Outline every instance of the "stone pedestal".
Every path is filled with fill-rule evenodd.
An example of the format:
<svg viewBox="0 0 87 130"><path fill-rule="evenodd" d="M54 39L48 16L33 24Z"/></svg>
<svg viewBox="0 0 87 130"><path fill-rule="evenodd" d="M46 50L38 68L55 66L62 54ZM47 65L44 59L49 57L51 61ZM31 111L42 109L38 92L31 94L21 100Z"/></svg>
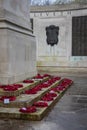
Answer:
<svg viewBox="0 0 87 130"><path fill-rule="evenodd" d="M35 75L36 73L36 45L35 38L32 34L32 31L30 26L29 7L29 0L0 0L0 83L5 84L13 83L18 82L28 77L31 77Z"/></svg>

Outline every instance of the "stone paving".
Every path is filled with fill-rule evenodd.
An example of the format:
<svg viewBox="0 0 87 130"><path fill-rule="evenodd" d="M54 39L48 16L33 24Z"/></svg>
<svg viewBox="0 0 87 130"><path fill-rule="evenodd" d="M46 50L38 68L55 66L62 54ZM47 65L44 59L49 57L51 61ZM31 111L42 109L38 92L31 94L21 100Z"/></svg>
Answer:
<svg viewBox="0 0 87 130"><path fill-rule="evenodd" d="M66 77L71 79L75 82L74 83L68 90L60 100L51 111L42 121L38 121L14 120L10 120L0 119L0 130L34 130L68 130L87 130L87 74L70 74L52 73L50 74Z"/></svg>

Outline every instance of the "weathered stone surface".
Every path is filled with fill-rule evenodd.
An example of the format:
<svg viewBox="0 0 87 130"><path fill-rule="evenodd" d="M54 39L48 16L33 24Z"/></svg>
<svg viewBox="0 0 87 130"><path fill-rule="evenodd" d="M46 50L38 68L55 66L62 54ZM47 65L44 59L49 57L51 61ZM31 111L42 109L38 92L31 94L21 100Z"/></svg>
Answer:
<svg viewBox="0 0 87 130"><path fill-rule="evenodd" d="M37 106L37 111L33 113L23 113L19 112L19 109L17 108L7 108L1 107L0 110L0 118L4 118L17 119L22 119L29 120L38 121L42 119L43 117L47 115L47 114L54 106L59 100L63 95L64 93L67 89L62 90L60 93L56 93L57 95L58 96L54 98L53 101L47 102L48 103L48 107L42 108L38 108ZM59 83L57 82L55 83L56 85L53 85L53 87L57 85ZM39 101L39 98L38 99Z"/></svg>
<svg viewBox="0 0 87 130"><path fill-rule="evenodd" d="M20 130L24 129L22 130L45 130L43 129L52 130L86 130L87 128L87 72L86 74L82 73L83 74L76 73L78 74L68 73L63 73L53 72L50 74L55 75L62 75L60 76L71 78L74 82L74 83L68 90L65 94L59 101L49 114L41 121L35 121L17 120L12 119L14 120L8 118L7 120L3 119L0 119L0 129L3 130L9 130L9 129L13 130L17 129Z"/></svg>
<svg viewBox="0 0 87 130"><path fill-rule="evenodd" d="M73 71L71 70L73 69L78 71L78 69L82 71L81 69L83 69L87 71L87 56L72 56L72 21L72 17L85 16L87 15L87 4L82 5L78 4L69 4L65 5L49 6L37 7L39 6L33 7L31 7L31 11L30 16L33 20L33 27L34 33L36 36L37 45L38 57L37 59L38 63L37 62L38 70L40 67L40 70L48 70L48 67L50 71L56 69L54 68L58 68L55 70L58 70L62 72L62 69L65 70L68 68L69 71ZM49 45L47 45L46 38L46 33L45 28L51 25L58 26L59 28L59 33L58 37L59 41L58 44L52 47ZM80 41L81 46L83 46L82 42ZM84 51L87 50L86 46ZM80 35L84 35L84 32L83 33ZM83 37L87 37L87 36L85 36ZM79 46L78 49L79 51ZM86 20L85 21L86 23ZM85 34L86 35L86 32ZM74 39L75 41L75 38ZM77 47L77 44L76 45Z"/></svg>
<svg viewBox="0 0 87 130"><path fill-rule="evenodd" d="M18 83L23 85L23 87L22 88L18 88L18 90L14 91L9 91L11 92L7 91L4 91L1 87L0 90L0 96L18 96L24 92L25 91L29 89L34 87L34 86L39 84L41 82L38 81L33 82L35 83L28 83L30 84L22 83Z"/></svg>
<svg viewBox="0 0 87 130"><path fill-rule="evenodd" d="M16 82L18 82L28 77L31 77L35 75L37 71L36 70L36 43L34 35L32 35L32 31L30 26L29 7L29 1L27 0L25 0L25 2L22 0L1 0L0 1L0 39L1 39L0 44L0 83L5 84L10 84Z"/></svg>
<svg viewBox="0 0 87 130"><path fill-rule="evenodd" d="M38 84L42 82L37 82L30 85L31 84L23 84L24 86L25 87L20 89L16 92L8 92L8 95L13 95L17 96L16 99L16 100L11 102L7 104L4 104L4 102L0 102L0 107L11 108L20 108L25 106L26 107L32 104L37 101L44 95L52 88L56 87L59 83L61 80L60 80L56 82L47 88L44 88L36 94L32 95L33 94L26 95L28 94L22 94L24 91L32 88ZM5 92L1 92L3 93L0 92L0 93L4 95L6 95ZM18 94L19 96L16 95Z"/></svg>

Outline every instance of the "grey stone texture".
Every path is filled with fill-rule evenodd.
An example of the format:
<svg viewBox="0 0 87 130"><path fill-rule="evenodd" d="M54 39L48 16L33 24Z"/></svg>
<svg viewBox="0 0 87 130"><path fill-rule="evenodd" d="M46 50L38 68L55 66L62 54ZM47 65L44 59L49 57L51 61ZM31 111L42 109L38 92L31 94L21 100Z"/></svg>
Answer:
<svg viewBox="0 0 87 130"><path fill-rule="evenodd" d="M14 129L21 130L45 130L43 129L52 130L87 130L87 74L84 75L83 72L80 76L78 72L77 74L63 73L54 72L49 74L60 76L69 78L73 80L74 82L73 84L67 91L64 95L49 113L42 121L37 121L19 120L12 120L8 119L4 120L5 119L0 119L0 129L3 130L16 130Z"/></svg>
<svg viewBox="0 0 87 130"><path fill-rule="evenodd" d="M46 6L41 7L35 6L37 7L31 7L31 11L30 16L33 20L33 23L34 33L36 37L37 48L37 52L38 68L42 69L43 70L48 70L48 67L50 67L49 70L55 69L52 67L55 67L57 71L58 70L60 69L58 68L62 68L63 70L63 71L68 68L68 70L73 69L74 69L74 73L77 67L77 71L79 67L79 71L82 69L87 72L87 56L72 56L72 17L83 16L87 15L87 5L73 4L68 4L66 5ZM47 45L46 38L46 34L45 27L52 25L59 26L59 34L58 38L59 40L58 45L56 45L52 47L49 46L51 45Z"/></svg>
<svg viewBox="0 0 87 130"><path fill-rule="evenodd" d="M32 33L32 32L30 24L29 9L29 1L27 0L0 0L0 83L5 84L13 83L18 82L28 77L31 77L35 75L36 73L36 44L35 37Z"/></svg>

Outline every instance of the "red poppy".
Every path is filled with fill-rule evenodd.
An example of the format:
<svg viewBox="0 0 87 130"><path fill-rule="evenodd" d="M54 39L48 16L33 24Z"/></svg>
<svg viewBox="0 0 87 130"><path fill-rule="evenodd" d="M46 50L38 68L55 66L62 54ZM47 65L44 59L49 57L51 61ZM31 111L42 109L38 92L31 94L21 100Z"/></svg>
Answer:
<svg viewBox="0 0 87 130"><path fill-rule="evenodd" d="M64 83L65 83L69 85L72 83L72 80L65 78L63 79Z"/></svg>
<svg viewBox="0 0 87 130"><path fill-rule="evenodd" d="M61 79L61 77L56 77L58 76L52 78L56 81Z"/></svg>
<svg viewBox="0 0 87 130"><path fill-rule="evenodd" d="M64 87L60 86L58 87L59 91L63 91Z"/></svg>
<svg viewBox="0 0 87 130"><path fill-rule="evenodd" d="M35 102L33 105L37 107L47 107L48 106L47 102L46 102L38 101L40 102Z"/></svg>
<svg viewBox="0 0 87 130"><path fill-rule="evenodd" d="M23 113L32 113L36 112L36 107L34 106L30 106L28 107L19 108L21 109L19 111Z"/></svg>
<svg viewBox="0 0 87 130"><path fill-rule="evenodd" d="M26 90L25 93L26 94L36 94L37 92L37 90L31 89L30 90Z"/></svg>
<svg viewBox="0 0 87 130"><path fill-rule="evenodd" d="M47 97L56 97L58 95L54 92L50 92L44 95Z"/></svg>
<svg viewBox="0 0 87 130"><path fill-rule="evenodd" d="M0 85L0 88L3 88L4 86L5 85Z"/></svg>
<svg viewBox="0 0 87 130"><path fill-rule="evenodd" d="M45 94L41 99L41 100L46 101L52 101L54 99L52 98L56 96L57 95L53 95L49 93Z"/></svg>
<svg viewBox="0 0 87 130"><path fill-rule="evenodd" d="M46 88L50 86L49 85L48 83L43 83L42 86L42 88Z"/></svg>
<svg viewBox="0 0 87 130"><path fill-rule="evenodd" d="M34 87L33 90L40 91L42 88L42 86L40 85L38 85Z"/></svg>
<svg viewBox="0 0 87 130"><path fill-rule="evenodd" d="M61 92L63 89L63 87L61 87L57 86L57 87L50 89L56 92Z"/></svg>
<svg viewBox="0 0 87 130"><path fill-rule="evenodd" d="M53 91L52 90L50 91L49 92L52 97L56 97L58 95Z"/></svg>
<svg viewBox="0 0 87 130"><path fill-rule="evenodd" d="M15 86L13 85L4 85L3 90L8 91L15 91L19 89Z"/></svg>
<svg viewBox="0 0 87 130"><path fill-rule="evenodd" d="M51 97L47 97L45 96L41 98L41 100L46 101L52 101L53 99L53 97L49 96Z"/></svg>
<svg viewBox="0 0 87 130"><path fill-rule="evenodd" d="M39 74L38 74L33 78L38 79L43 79L44 77Z"/></svg>
<svg viewBox="0 0 87 130"><path fill-rule="evenodd" d="M47 84L49 86L53 84L50 80L47 81L43 84Z"/></svg>
<svg viewBox="0 0 87 130"><path fill-rule="evenodd" d="M24 80L23 83L33 83L35 81L31 80L27 79L28 80Z"/></svg>
<svg viewBox="0 0 87 130"><path fill-rule="evenodd" d="M20 88L24 86L21 84L14 84L12 85L18 88Z"/></svg>
<svg viewBox="0 0 87 130"><path fill-rule="evenodd" d="M14 84L8 85L10 84L6 85L1 85L0 88L1 88L6 91L14 91L19 90L17 89L23 87L23 85L21 84Z"/></svg>
<svg viewBox="0 0 87 130"><path fill-rule="evenodd" d="M46 74L44 74L43 77L50 77L52 75Z"/></svg>
<svg viewBox="0 0 87 130"><path fill-rule="evenodd" d="M16 98L15 96L2 96L1 98L0 96L0 100L3 101L5 100L3 99L9 99L9 101L13 101L17 99Z"/></svg>

